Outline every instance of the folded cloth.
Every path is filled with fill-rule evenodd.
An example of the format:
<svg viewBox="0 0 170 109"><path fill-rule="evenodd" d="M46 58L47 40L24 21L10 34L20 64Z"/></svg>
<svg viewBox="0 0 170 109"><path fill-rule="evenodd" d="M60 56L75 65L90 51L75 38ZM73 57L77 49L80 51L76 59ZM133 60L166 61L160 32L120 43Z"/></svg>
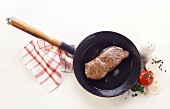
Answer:
<svg viewBox="0 0 170 109"><path fill-rule="evenodd" d="M62 79L61 71L68 72L72 72L73 70L73 65L72 67L73 60L71 55L62 50L61 50L45 41L37 38L36 38L31 41L21 50L21 54L24 65L32 72L39 83L49 92L50 92L57 88L57 87L60 83ZM73 44L72 46L74 47Z"/></svg>

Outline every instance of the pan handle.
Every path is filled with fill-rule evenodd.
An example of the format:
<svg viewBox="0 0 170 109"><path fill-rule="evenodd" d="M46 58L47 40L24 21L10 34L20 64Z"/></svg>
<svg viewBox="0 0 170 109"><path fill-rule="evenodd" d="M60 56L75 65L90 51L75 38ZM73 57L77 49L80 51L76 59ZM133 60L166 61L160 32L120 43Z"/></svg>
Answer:
<svg viewBox="0 0 170 109"><path fill-rule="evenodd" d="M39 30L19 20L13 17L9 18L7 18L8 24L9 24L29 34L33 36L41 39L44 40L53 45L60 48L61 49L73 55L75 51L75 48L74 48L63 42L58 40L59 39L56 39L45 34Z"/></svg>

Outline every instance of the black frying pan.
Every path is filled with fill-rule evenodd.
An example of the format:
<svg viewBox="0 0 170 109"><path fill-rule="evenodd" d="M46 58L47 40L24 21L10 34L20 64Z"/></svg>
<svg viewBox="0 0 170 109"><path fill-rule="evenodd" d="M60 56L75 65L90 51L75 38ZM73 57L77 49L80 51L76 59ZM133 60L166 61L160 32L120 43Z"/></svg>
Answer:
<svg viewBox="0 0 170 109"><path fill-rule="evenodd" d="M112 97L120 95L129 90L134 84L136 82L140 72L141 66L141 61L139 53L137 49L133 43L126 37L118 33L113 32L109 31L105 31L99 32L92 34L87 37L80 43L76 49L70 46L65 43L53 38L48 36L40 31L20 21L14 18L8 18L8 23L32 35L38 38L45 40L50 43L71 54L74 55L73 63L75 76L82 87L89 92L95 95L103 97ZM126 50L130 52L130 56L126 59L122 61L120 65L119 65L113 70L108 73L103 79L99 80L94 80L88 79L85 75L85 63L90 61L100 54L100 53L103 49L113 45L121 47L125 50Z"/></svg>

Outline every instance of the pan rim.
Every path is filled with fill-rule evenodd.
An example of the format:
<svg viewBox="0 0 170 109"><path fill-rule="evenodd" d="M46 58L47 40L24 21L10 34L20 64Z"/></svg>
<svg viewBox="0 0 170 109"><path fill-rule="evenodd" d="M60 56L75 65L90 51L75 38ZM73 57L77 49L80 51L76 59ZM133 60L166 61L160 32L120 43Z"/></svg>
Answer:
<svg viewBox="0 0 170 109"><path fill-rule="evenodd" d="M134 44L130 39L123 35L119 33L111 31L98 31L100 32L96 32L88 36L83 40L81 42L78 46L74 55L73 65L74 67L75 76L78 82L85 90L94 95L101 97L114 97L122 94L129 90L136 82L138 78L141 68L141 62L140 55L138 50ZM81 59L79 58L81 57L77 58L77 56L78 56L81 49L81 47L84 43L92 38L94 38L96 34L101 34L103 33L108 33L121 36L128 41L128 42L132 44L134 48L132 49L135 49L135 54L137 58L136 57L137 61L136 60L138 67L137 69L136 67L136 73L130 76L125 83L121 85L121 86L114 89L108 90L98 89L91 86L88 86L88 84L83 82L81 78L80 78L78 73L76 69L78 68L76 59ZM132 77L133 76L135 77Z"/></svg>

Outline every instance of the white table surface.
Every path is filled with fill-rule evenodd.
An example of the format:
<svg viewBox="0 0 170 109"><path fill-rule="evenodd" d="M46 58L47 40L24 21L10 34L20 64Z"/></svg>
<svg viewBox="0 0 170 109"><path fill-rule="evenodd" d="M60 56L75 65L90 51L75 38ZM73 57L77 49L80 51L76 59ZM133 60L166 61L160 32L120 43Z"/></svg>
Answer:
<svg viewBox="0 0 170 109"><path fill-rule="evenodd" d="M170 25L170 0L96 0L0 0L0 73L0 109L81 109L150 109L170 109L170 103L168 99L170 98L170 73L168 69L170 66ZM85 91L78 83L73 73L66 74L62 72L63 80L59 87L51 93L49 93L42 88L28 69L24 66L20 55L20 51L33 37L11 26L7 25L6 18L9 17L15 17L37 28L47 34L71 44L79 44L82 39L95 32L105 30L118 32L130 38L138 48L140 42L149 38L155 41L157 47L154 55L164 60L167 73L160 74L161 90L158 95L146 97L147 96L140 95L134 98L129 95L124 95L112 98L103 98L95 96Z"/></svg>

